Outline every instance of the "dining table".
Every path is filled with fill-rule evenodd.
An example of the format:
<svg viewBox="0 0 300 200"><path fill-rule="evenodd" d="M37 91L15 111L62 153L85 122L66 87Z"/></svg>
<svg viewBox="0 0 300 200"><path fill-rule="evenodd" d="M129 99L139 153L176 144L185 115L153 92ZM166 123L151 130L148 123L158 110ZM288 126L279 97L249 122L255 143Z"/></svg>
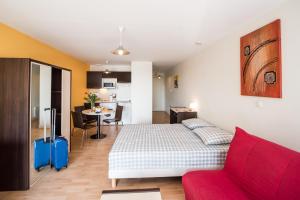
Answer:
<svg viewBox="0 0 300 200"><path fill-rule="evenodd" d="M100 111L96 111L92 109L83 110L82 113L82 114L92 116L97 116L97 130L96 134L90 136L91 139L102 139L106 137L106 135L102 133L101 132L101 116L106 115L111 115L114 111L110 109L106 109L106 108Z"/></svg>

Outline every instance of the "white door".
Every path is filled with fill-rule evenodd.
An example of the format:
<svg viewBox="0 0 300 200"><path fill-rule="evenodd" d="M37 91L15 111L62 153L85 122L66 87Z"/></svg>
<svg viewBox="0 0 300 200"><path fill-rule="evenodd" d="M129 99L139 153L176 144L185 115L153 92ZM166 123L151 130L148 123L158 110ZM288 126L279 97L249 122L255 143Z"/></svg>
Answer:
<svg viewBox="0 0 300 200"><path fill-rule="evenodd" d="M71 97L71 90L70 92L71 86L71 72L66 70L62 70L62 94L61 113L61 135L67 139L69 144L69 145L68 147L70 152L70 132L71 132L70 127L70 112L71 112L70 108L71 104L70 105Z"/></svg>
<svg viewBox="0 0 300 200"><path fill-rule="evenodd" d="M165 111L165 82L164 77L159 78L161 79L155 78L153 78L153 111Z"/></svg>

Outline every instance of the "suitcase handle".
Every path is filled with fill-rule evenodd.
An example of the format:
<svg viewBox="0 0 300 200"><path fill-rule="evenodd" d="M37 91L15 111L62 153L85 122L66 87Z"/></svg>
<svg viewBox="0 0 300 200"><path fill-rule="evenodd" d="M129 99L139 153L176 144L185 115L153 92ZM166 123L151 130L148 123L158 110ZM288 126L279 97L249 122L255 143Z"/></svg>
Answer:
<svg viewBox="0 0 300 200"><path fill-rule="evenodd" d="M44 142L46 142L47 132L47 125L46 121L47 117L47 111L50 111L51 115L51 132L50 139L51 139L55 140L55 136L56 122L56 109L54 108L50 109L52 108L45 108L44 111Z"/></svg>
<svg viewBox="0 0 300 200"><path fill-rule="evenodd" d="M49 108L45 108L44 111L44 142L46 142L47 132L47 111L48 111L52 110Z"/></svg>
<svg viewBox="0 0 300 200"><path fill-rule="evenodd" d="M55 129L56 131L56 109L54 108L52 108L52 131L53 141L54 141L56 136L55 131L56 133Z"/></svg>

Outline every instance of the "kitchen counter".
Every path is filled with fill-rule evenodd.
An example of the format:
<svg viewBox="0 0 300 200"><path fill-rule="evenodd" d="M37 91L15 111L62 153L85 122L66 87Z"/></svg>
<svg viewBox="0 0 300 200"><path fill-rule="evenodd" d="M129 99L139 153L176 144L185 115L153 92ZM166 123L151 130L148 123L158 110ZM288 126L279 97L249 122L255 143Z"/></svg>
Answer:
<svg viewBox="0 0 300 200"><path fill-rule="evenodd" d="M103 100L99 101L96 101L96 103L131 103L131 100L115 100L111 101L107 100Z"/></svg>

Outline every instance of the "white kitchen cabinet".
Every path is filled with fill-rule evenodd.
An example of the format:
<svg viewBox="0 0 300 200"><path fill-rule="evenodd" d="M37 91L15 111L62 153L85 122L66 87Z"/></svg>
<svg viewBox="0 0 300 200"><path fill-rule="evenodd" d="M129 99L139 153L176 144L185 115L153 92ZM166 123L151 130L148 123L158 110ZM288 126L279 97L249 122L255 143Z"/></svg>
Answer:
<svg viewBox="0 0 300 200"><path fill-rule="evenodd" d="M101 117L101 123L105 125L103 122L104 119L111 119L115 117L115 113L117 104L121 106L123 106L122 120L123 124L131 124L131 102L129 101L118 101L116 102L101 102L100 105L108 109L111 109L115 112L109 116L105 116L105 115Z"/></svg>
<svg viewBox="0 0 300 200"><path fill-rule="evenodd" d="M118 104L121 106L123 106L122 120L123 124L131 124L131 102L129 101L125 102L127 101L122 102L121 100Z"/></svg>
<svg viewBox="0 0 300 200"><path fill-rule="evenodd" d="M101 116L101 124L106 124L102 122L104 121L103 120L107 119L111 119L115 117L115 112L117 103L115 102L102 102L101 101L100 106L106 107L104 108L110 109L114 111L110 116L104 116L106 115Z"/></svg>

